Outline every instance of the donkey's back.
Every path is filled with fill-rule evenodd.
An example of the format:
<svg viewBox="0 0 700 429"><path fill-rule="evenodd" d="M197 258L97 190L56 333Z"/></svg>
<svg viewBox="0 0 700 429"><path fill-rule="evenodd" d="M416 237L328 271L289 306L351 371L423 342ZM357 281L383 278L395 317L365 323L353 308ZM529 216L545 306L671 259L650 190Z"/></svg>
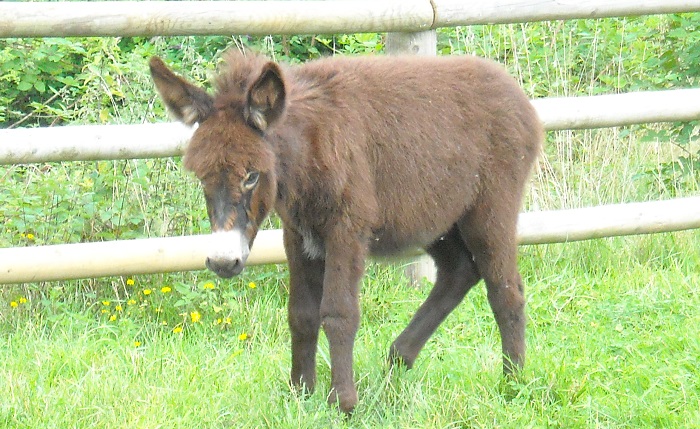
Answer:
<svg viewBox="0 0 700 429"><path fill-rule="evenodd" d="M374 254L388 254L409 247L424 247L446 231L472 207L479 203L492 205L495 201L482 201L490 195L498 195L498 204L511 218L517 216L524 185L542 140L542 127L534 109L514 79L497 63L476 57L407 57L356 57L327 59L308 63L292 70L300 92L291 94L290 112L294 112L296 94L300 105L316 104L318 127L333 129L330 137L319 143L313 154L323 163L334 163L336 177L346 169L354 175L367 175L361 200L368 206L360 216L375 215L371 247ZM323 97L305 99L321 88Z"/></svg>

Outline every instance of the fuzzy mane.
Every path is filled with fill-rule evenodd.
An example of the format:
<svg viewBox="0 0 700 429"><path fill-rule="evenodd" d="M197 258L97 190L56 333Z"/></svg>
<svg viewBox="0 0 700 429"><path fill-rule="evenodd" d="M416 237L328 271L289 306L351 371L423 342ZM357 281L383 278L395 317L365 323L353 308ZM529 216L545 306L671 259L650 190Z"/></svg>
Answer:
<svg viewBox="0 0 700 429"><path fill-rule="evenodd" d="M248 89L252 84L254 79L259 75L264 65L269 62L269 59L262 55L246 50L230 49L224 54L223 63L219 66L218 73L213 82L215 88L217 92L217 96L228 98L243 98Z"/></svg>

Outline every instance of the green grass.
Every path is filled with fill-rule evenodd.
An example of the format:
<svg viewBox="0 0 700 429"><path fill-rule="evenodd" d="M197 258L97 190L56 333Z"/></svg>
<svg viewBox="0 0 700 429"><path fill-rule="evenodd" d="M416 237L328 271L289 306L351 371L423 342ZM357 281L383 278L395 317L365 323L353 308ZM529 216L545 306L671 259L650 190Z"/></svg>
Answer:
<svg viewBox="0 0 700 429"><path fill-rule="evenodd" d="M13 308L2 302L3 323L0 338L0 426L12 428L205 427L553 427L658 428L699 427L700 417L700 346L697 285L700 280L700 261L695 250L700 244L700 233L679 233L522 248L521 263L528 294L528 363L518 383L502 380L498 336L482 287L475 289L428 343L413 370L390 374L385 364L387 348L429 290L410 288L398 265L371 265L362 293L363 318L355 349L355 371L361 400L353 417L347 421L324 402L329 383L327 343L322 339L319 354L319 390L309 398L300 398L286 385L290 364L283 274L262 278L253 273L257 288L249 288L243 279L234 284L222 282L207 291L208 304L199 301L202 318L195 323L185 317L183 333L176 333L151 314L134 312L111 321L101 311L101 301L80 310L82 303L68 300L69 309L49 310L34 298ZM158 289L167 276L136 277L135 291L148 286L166 308L180 298L177 290L164 294ZM216 314L205 309L215 301L225 306L230 323L217 324ZM21 296L22 286L10 287Z"/></svg>

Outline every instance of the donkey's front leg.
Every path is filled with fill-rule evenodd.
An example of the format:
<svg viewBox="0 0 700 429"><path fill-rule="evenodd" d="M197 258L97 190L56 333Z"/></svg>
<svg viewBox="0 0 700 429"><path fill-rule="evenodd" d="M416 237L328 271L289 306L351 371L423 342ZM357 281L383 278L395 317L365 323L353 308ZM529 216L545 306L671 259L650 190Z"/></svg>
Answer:
<svg viewBox="0 0 700 429"><path fill-rule="evenodd" d="M323 287L324 267L324 261L319 259L310 259L304 254L301 236L290 229L284 229L284 242L290 274L290 292L288 308L288 319L292 341L292 359L291 382L293 386L309 393L313 392L316 381L316 353L318 337L320 326L320 306Z"/></svg>
<svg viewBox="0 0 700 429"><path fill-rule="evenodd" d="M337 403L343 412L350 413L357 403L357 393L353 378L353 349L355 336L359 325L360 312L359 307L359 286L361 277L364 271L364 263L367 252L367 245L362 242L349 242L345 236L343 241L327 240L326 245L326 259L323 296L320 310L321 322L329 343L331 363L331 391L329 397L329 403Z"/></svg>

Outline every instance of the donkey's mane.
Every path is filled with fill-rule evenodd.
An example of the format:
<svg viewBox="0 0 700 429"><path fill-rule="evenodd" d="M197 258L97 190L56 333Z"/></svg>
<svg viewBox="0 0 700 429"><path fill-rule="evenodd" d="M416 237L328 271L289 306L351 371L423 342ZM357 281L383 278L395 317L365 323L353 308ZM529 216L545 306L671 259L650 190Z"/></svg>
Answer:
<svg viewBox="0 0 700 429"><path fill-rule="evenodd" d="M248 50L231 49L223 54L223 61L217 70L218 74L212 82L216 93L217 107L234 107L242 106L245 102L245 95L253 83L254 79L259 76L263 68L271 59L264 55ZM343 99L336 85L336 80L338 72L337 67L331 62L319 60L315 63L322 66L311 68L302 68L278 63L284 73L284 80L287 98L290 103L299 103L303 105L308 102L323 100L327 102L332 99L334 104ZM313 117L315 112L310 112Z"/></svg>
<svg viewBox="0 0 700 429"><path fill-rule="evenodd" d="M214 79L213 83L218 95L227 98L239 98L242 100L248 88L252 85L253 81L260 73L264 65L270 60L264 56L251 51L246 50L230 49L224 55L223 62L219 67L218 74Z"/></svg>

